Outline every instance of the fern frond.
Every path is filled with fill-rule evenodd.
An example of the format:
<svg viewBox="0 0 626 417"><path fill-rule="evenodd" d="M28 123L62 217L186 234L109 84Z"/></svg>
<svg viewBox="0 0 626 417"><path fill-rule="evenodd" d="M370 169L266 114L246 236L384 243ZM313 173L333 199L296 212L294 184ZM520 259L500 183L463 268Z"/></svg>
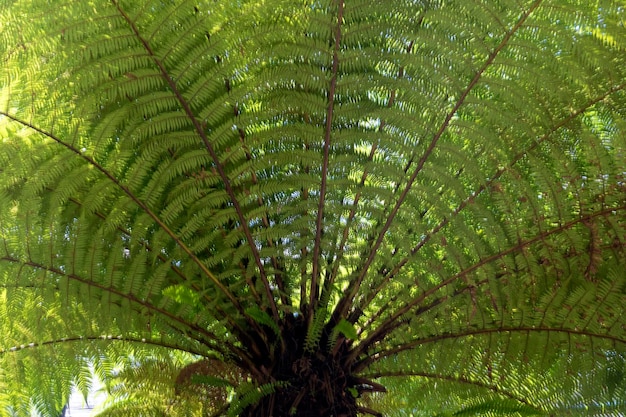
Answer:
<svg viewBox="0 0 626 417"><path fill-rule="evenodd" d="M236 393L237 397L235 399L230 405L228 409L228 416L238 416L247 407L256 403L258 403L261 398L275 394L276 390L285 387L286 383L278 381L258 386L253 385L255 384L242 384L237 388Z"/></svg>

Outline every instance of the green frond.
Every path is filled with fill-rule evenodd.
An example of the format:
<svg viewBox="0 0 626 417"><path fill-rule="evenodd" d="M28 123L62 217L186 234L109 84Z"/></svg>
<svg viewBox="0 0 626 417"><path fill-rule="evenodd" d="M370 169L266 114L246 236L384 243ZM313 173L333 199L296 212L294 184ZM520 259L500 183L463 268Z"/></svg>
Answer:
<svg viewBox="0 0 626 417"><path fill-rule="evenodd" d="M234 400L229 406L227 415L230 417L238 416L247 406L257 403L262 398L274 394L277 388L284 388L286 384L284 382L276 381L276 382L265 384L261 386L256 386L252 384L241 384L236 391L236 396Z"/></svg>

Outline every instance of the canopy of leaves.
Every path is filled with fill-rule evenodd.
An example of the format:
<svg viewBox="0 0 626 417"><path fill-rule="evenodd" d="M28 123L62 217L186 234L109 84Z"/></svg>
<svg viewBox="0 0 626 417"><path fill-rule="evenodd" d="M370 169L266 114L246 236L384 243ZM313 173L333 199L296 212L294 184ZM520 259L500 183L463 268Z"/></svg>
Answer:
<svg viewBox="0 0 626 417"><path fill-rule="evenodd" d="M0 415L59 415L73 384L86 393L94 367L114 396L106 415L198 415L483 415L604 415L626 410L626 369L626 6L622 0L319 0L91 0L3 0L0 12L0 326Z"/></svg>

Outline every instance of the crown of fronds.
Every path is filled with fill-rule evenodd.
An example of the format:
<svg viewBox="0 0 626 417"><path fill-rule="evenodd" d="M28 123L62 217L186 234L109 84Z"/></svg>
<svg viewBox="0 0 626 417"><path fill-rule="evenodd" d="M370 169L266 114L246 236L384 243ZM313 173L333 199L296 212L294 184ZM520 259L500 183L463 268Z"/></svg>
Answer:
<svg viewBox="0 0 626 417"><path fill-rule="evenodd" d="M623 1L534 0L472 1L405 0L389 2L347 1L72 1L6 0L0 12L1 71L0 86L0 321L0 415L23 414L33 407L49 416L59 412L73 383L88 386L85 370L113 343L161 345L248 369L252 381L263 380L263 370L251 360L256 346L291 346L282 338L288 318L305 322L306 352L351 349L346 357L355 373L398 389L385 406L392 410L490 415L532 415L558 411L584 415L625 408L626 300L626 45ZM284 385L277 381L247 391L268 396ZM242 389L231 410L244 409L250 399ZM377 387L360 384L358 394Z"/></svg>

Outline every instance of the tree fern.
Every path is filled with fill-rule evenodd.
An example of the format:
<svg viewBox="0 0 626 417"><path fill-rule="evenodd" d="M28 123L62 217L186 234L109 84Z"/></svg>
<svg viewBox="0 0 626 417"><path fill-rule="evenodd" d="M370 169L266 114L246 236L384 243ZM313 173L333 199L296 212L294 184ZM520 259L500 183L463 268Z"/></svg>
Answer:
<svg viewBox="0 0 626 417"><path fill-rule="evenodd" d="M413 0L378 2L359 0L237 2L118 0L56 4L41 0L9 0L1 5L0 151L0 415L59 415L73 385L86 393L93 368L112 395L101 415L299 415L595 415L624 412L625 289L626 99L624 4L620 1L535 0L461 1Z"/></svg>

